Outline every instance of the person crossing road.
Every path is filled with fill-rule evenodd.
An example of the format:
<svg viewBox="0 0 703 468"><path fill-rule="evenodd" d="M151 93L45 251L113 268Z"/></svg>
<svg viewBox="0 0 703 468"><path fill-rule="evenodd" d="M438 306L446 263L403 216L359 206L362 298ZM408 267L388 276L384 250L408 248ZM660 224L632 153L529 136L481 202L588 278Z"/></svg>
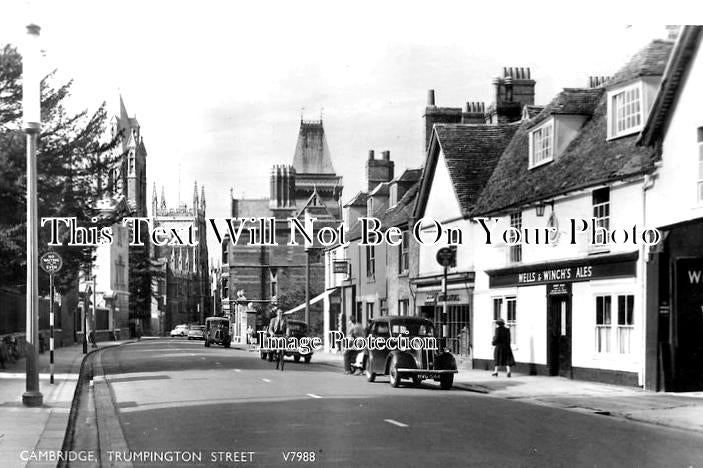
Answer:
<svg viewBox="0 0 703 468"><path fill-rule="evenodd" d="M283 310L275 306L276 316L269 324L268 333L270 337L288 337L288 323L287 319L283 314ZM276 358L276 369L284 370L284 349L280 347L275 352Z"/></svg>

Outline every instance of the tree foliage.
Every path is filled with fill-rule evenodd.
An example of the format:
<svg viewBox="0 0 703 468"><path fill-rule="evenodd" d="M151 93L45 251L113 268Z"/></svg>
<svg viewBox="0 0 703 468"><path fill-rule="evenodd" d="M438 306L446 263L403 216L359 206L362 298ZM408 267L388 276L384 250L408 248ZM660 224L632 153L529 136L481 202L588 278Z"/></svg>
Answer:
<svg viewBox="0 0 703 468"><path fill-rule="evenodd" d="M38 188L38 217L75 217L78 225L103 227L111 224L122 214L116 213L112 219L100 216L95 203L107 194L107 187L97 182L123 159L113 150L117 145L119 134L106 138L107 113L105 102L92 114L86 110L74 114L67 111L65 104L70 94L72 82L57 84L54 71L41 81L42 130L39 136L37 158ZM0 271L0 286L24 287L26 280L26 137L22 130L22 67L21 56L13 46L8 45L0 49L0 257L3 267ZM94 248L67 246L68 230L62 229L62 246L53 248L63 256L64 266L56 278L57 291L64 293L74 284L79 270L88 267L94 259ZM49 228L39 228L39 255L48 250ZM49 282L39 280L43 290Z"/></svg>

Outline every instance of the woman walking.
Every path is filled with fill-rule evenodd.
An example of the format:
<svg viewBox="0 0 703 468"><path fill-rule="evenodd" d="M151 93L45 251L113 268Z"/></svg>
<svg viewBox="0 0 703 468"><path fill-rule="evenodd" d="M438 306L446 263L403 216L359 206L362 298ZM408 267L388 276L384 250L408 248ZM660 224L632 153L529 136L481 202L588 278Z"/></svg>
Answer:
<svg viewBox="0 0 703 468"><path fill-rule="evenodd" d="M498 376L499 367L506 366L507 377L511 377L511 366L515 365L513 354L512 355L510 330L505 327L505 323L503 319L498 319L496 322L496 331L492 343L494 346L494 357L495 367L492 375L496 377Z"/></svg>

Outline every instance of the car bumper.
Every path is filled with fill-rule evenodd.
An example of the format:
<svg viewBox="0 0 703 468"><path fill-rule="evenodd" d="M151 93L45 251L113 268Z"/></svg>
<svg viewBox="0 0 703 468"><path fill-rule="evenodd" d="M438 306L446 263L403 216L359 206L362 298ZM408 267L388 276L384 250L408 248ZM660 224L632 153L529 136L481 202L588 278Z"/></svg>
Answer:
<svg viewBox="0 0 703 468"><path fill-rule="evenodd" d="M400 373L411 374L421 374L430 376L432 375L449 374L458 373L458 370L454 369L447 369L435 370L421 369L399 368L396 370Z"/></svg>

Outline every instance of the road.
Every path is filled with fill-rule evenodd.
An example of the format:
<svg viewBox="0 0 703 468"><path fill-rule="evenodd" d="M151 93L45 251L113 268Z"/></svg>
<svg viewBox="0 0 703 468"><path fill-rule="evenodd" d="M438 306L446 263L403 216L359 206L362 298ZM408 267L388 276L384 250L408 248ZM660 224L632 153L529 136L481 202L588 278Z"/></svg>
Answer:
<svg viewBox="0 0 703 468"><path fill-rule="evenodd" d="M292 465L343 466L677 466L703 466L703 435L601 416L507 400L458 390L441 391L435 383L393 389L382 376L370 384L363 377L343 375L337 367L314 362L310 364L287 362L285 372L275 371L273 363L260 360L256 353L218 347L204 348L202 342L175 339L145 341L102 350L100 359L116 405L119 421L129 452L145 455L170 453L170 460L188 460L179 466L195 466L199 456L203 466L288 466ZM146 462L134 466L163 466L168 463ZM77 421L85 421L85 415L79 414Z"/></svg>

